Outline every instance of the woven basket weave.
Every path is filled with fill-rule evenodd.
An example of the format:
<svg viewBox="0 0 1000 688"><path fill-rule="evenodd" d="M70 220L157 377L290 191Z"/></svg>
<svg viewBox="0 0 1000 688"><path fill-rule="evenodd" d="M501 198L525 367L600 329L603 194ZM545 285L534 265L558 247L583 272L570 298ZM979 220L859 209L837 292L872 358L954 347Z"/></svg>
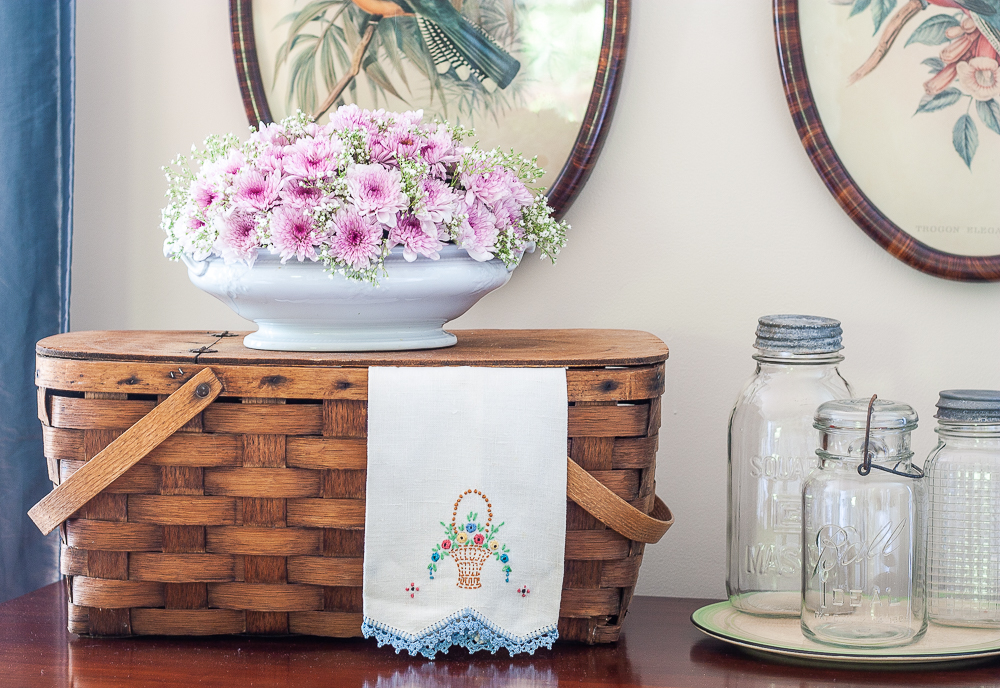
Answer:
<svg viewBox="0 0 1000 688"><path fill-rule="evenodd" d="M670 520L669 512L654 497L654 470L666 347L652 335L628 331L459 331L459 346L441 351L374 354L297 354L246 350L240 338L200 332L100 332L63 334L40 341L37 350L38 406L50 479L59 486L116 439L209 365L218 380L222 394L76 511L60 527L64 545L60 564L70 592L68 627L74 633L98 636L161 634L304 634L341 637L360 636L365 503L367 365L466 365L568 367L569 419L568 454L585 472L570 481L584 492L593 478L641 512ZM560 638L592 643L616 641L638 574L644 545L609 528L574 502L568 501L564 584L559 623Z"/></svg>

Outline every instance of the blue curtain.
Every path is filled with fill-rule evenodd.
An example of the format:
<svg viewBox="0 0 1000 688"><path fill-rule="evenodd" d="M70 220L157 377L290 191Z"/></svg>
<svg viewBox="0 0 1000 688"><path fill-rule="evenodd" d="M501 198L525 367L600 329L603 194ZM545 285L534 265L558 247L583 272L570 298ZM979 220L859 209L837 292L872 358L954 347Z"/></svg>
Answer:
<svg viewBox="0 0 1000 688"><path fill-rule="evenodd" d="M35 408L34 345L37 340L68 329L73 166L75 0L0 0L0 601L12 598L58 579L58 538L42 536L25 512L51 489L42 452L41 431Z"/></svg>

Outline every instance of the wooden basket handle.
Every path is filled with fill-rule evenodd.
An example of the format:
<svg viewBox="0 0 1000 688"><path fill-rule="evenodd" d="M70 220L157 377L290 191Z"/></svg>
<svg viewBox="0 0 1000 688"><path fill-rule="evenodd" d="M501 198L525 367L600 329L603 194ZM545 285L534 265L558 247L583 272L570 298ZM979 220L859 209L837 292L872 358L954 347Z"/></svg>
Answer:
<svg viewBox="0 0 1000 688"><path fill-rule="evenodd" d="M655 497L654 507L650 515L643 513L615 494L570 458L568 459L567 479L567 496L593 516L617 532L632 540L651 544L658 542L674 522L674 518L670 510L659 497Z"/></svg>
<svg viewBox="0 0 1000 688"><path fill-rule="evenodd" d="M44 535L50 532L210 404L224 390L221 383L210 368L206 367L198 373L94 457L29 510L28 515Z"/></svg>

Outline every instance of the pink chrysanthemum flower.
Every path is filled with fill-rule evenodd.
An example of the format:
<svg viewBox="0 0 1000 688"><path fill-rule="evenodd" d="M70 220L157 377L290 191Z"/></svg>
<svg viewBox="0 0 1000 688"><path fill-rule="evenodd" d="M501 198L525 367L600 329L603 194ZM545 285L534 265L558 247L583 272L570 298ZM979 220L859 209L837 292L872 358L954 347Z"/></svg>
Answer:
<svg viewBox="0 0 1000 688"><path fill-rule="evenodd" d="M392 164L395 160L395 154L392 143L390 139L390 132L377 131L372 131L367 134L366 142L370 159L373 163Z"/></svg>
<svg viewBox="0 0 1000 688"><path fill-rule="evenodd" d="M492 259L498 232L495 217L483 203L477 202L465 207L469 218L460 225L456 240L460 247L465 249L472 258L480 262Z"/></svg>
<svg viewBox="0 0 1000 688"><path fill-rule="evenodd" d="M423 143L423 139L414 127L398 123L385 132L377 131L370 133L368 137L368 143L371 160L375 162L390 164L400 160L414 158L421 150Z"/></svg>
<svg viewBox="0 0 1000 688"><path fill-rule="evenodd" d="M255 214L238 211L234 211L222 219L220 231L214 245L215 250L222 256L226 263L242 260L251 266L255 260L260 245L257 232L257 222Z"/></svg>
<svg viewBox="0 0 1000 688"><path fill-rule="evenodd" d="M493 205L492 211L496 219L497 226L502 230L517 224L522 218L522 205L517 198L512 195L502 199Z"/></svg>
<svg viewBox="0 0 1000 688"><path fill-rule="evenodd" d="M191 193L191 197L199 209L204 210L212 206L215 202L221 198L222 194L216 189L214 185L205 180L200 180L193 183Z"/></svg>
<svg viewBox="0 0 1000 688"><path fill-rule="evenodd" d="M283 263L293 256L297 258L300 262L307 258L313 261L317 260L316 248L324 239L323 233L315 230L312 219L301 209L288 206L281 206L274 211L271 223L271 240L273 245L279 252Z"/></svg>
<svg viewBox="0 0 1000 688"><path fill-rule="evenodd" d="M439 232L438 224L451 221L454 215L456 205L461 197L454 193L448 184L438 179L424 179L421 183L421 188L425 195L416 214L425 233L431 236L436 236Z"/></svg>
<svg viewBox="0 0 1000 688"><path fill-rule="evenodd" d="M320 203L323 196L322 191L301 177L284 177L280 197L281 202L287 206L299 209L311 209Z"/></svg>
<svg viewBox="0 0 1000 688"><path fill-rule="evenodd" d="M383 228L372 218L364 216L351 209L344 209L337 213L334 219L335 235L329 239L331 254L356 270L362 270L369 267L381 255Z"/></svg>
<svg viewBox="0 0 1000 688"><path fill-rule="evenodd" d="M430 166L432 175L442 180L447 175L447 165L455 163L461 159L462 149L456 146L451 134L446 126L442 124L425 138L421 150L421 154L425 162Z"/></svg>
<svg viewBox="0 0 1000 688"><path fill-rule="evenodd" d="M420 124L423 118L423 110L421 109L395 113L396 120L399 124L407 128L411 128Z"/></svg>
<svg viewBox="0 0 1000 688"><path fill-rule="evenodd" d="M494 204L506 197L514 197L522 205L530 204L532 196L521 181L516 178L512 172L503 168L499 168L485 173L462 172L460 181L467 190L466 203L471 204L476 198L490 205Z"/></svg>
<svg viewBox="0 0 1000 688"><path fill-rule="evenodd" d="M388 238L388 248L392 248L397 245L404 245L404 250L403 254L406 261L413 262L420 254L436 260L440 257L438 252L443 246L436 236L430 236L422 229L420 221L414 215L404 214L396 226L390 230Z"/></svg>
<svg viewBox="0 0 1000 688"><path fill-rule="evenodd" d="M258 156L254 162L254 167L259 171L266 174L273 172L279 175L283 173L283 157L281 154L282 149L278 148L272 148Z"/></svg>
<svg viewBox="0 0 1000 688"><path fill-rule="evenodd" d="M244 154L238 149L234 149L225 160L223 168L223 173L230 175L235 175L239 173L246 163Z"/></svg>
<svg viewBox="0 0 1000 688"><path fill-rule="evenodd" d="M329 122L329 126L334 129L340 131L353 129L361 126L365 118L365 112L355 104L351 103L338 108L335 112L330 115Z"/></svg>
<svg viewBox="0 0 1000 688"><path fill-rule="evenodd" d="M262 211L266 211L277 201L281 185L281 176L277 173L262 174L259 170L247 169L237 176L234 185L235 190L234 199L238 206L242 206Z"/></svg>
<svg viewBox="0 0 1000 688"><path fill-rule="evenodd" d="M269 146L284 146L290 143L288 133L280 123L273 122L262 126L250 136L250 141L258 141Z"/></svg>
<svg viewBox="0 0 1000 688"><path fill-rule="evenodd" d="M409 202L408 197L402 191L402 178L399 170L378 164L356 165L347 170L347 187L350 198L361 213L367 215L375 215L379 222L391 227L396 226L397 214L407 209Z"/></svg>
<svg viewBox="0 0 1000 688"><path fill-rule="evenodd" d="M201 229L206 224L202 220L195 216L188 217L186 225L190 231L195 232Z"/></svg>
<svg viewBox="0 0 1000 688"><path fill-rule="evenodd" d="M391 135L389 140L393 150L394 155L397 160L415 158L422 148L423 140L412 126L395 130Z"/></svg>
<svg viewBox="0 0 1000 688"><path fill-rule="evenodd" d="M322 138L318 139L305 138L300 140L293 145L291 154L284 159L283 166L286 173L307 178L314 178L326 176L337 171L343 150L343 144L337 139Z"/></svg>

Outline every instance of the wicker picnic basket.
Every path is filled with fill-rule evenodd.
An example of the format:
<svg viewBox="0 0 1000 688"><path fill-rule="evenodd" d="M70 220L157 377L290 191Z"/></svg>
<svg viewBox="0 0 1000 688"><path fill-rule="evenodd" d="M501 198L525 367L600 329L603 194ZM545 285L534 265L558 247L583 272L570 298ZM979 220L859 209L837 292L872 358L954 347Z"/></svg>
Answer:
<svg viewBox="0 0 1000 688"><path fill-rule="evenodd" d="M459 365L566 367L569 399L567 537L559 629L561 639L596 643L616 641L636 583L645 542L656 542L673 520L653 489L666 346L658 338L643 332L606 330L460 331L458 346L435 351L338 354L253 351L243 347L241 335L198 332L79 332L48 337L37 344L38 408L49 475L56 489L29 512L43 532L59 528L63 543L61 566L69 592L68 629L91 636L249 634L303 634L339 637L360 636L365 505L367 366Z"/></svg>

